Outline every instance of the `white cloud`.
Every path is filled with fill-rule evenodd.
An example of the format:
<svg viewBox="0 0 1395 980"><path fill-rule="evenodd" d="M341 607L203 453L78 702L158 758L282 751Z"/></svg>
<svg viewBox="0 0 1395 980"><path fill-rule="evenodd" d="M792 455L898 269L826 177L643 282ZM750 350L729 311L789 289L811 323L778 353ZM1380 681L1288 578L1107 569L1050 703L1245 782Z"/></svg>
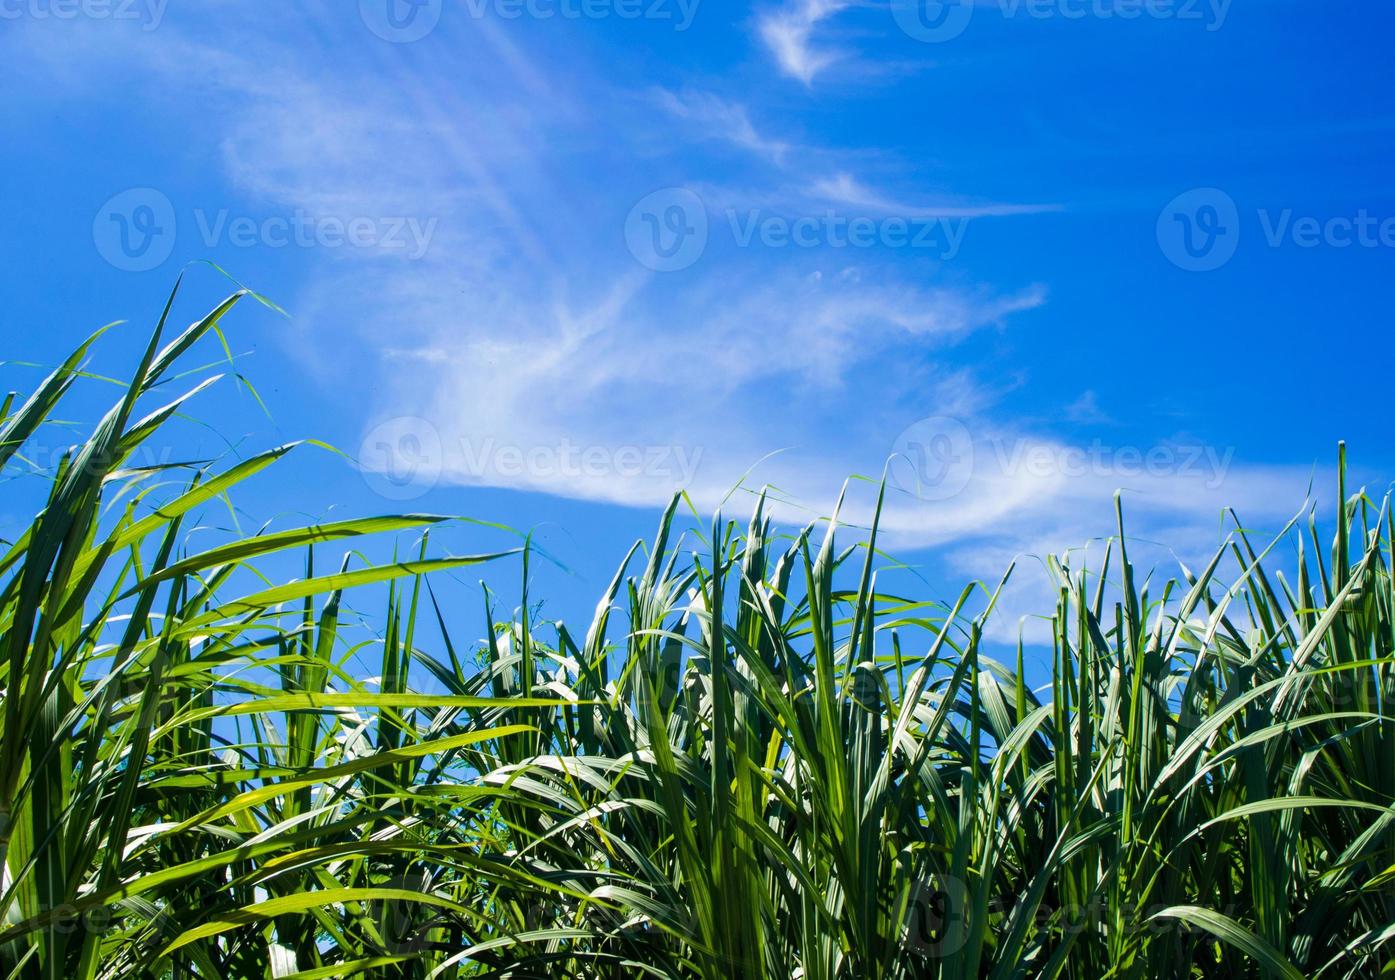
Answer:
<svg viewBox="0 0 1395 980"><path fill-rule="evenodd" d="M852 286L844 275L812 276L795 270L734 272L675 291L662 280L628 277L596 292L585 305L529 301L522 286L506 295L456 302L453 316L441 322L435 296L462 294L447 268L432 265L415 274L417 299L399 291L391 300L396 314L436 325L423 342L411 385L395 394L387 413L428 419L445 445L444 475L464 484L511 486L580 498L649 506L664 501L684 474L691 494L705 506L715 506L749 469L773 452L785 451L759 467L750 479L779 485L806 503L826 496L854 469L879 468L896 431L879 417L886 392L864 401L857 388L879 358L894 351L945 352L960 336L1041 304L1039 292L1002 297L876 281ZM630 446L701 460L693 471L568 473L551 466L515 470L478 462L485 447L561 453L566 445L609 453ZM843 442L839 432L849 424L877 434L869 447ZM371 296L353 295L345 299L371 319L378 311ZM923 377L896 397L914 396Z"/></svg>
<svg viewBox="0 0 1395 980"><path fill-rule="evenodd" d="M837 49L814 47L813 38L814 29L823 21L852 5L848 0L793 0L782 9L761 16L757 23L759 33L783 72L809 85L818 73L843 56Z"/></svg>
<svg viewBox="0 0 1395 980"><path fill-rule="evenodd" d="M1085 471L1064 462L1073 453L1085 455L1090 447L1030 439L1027 444L1056 461L1055 468L1007 467L997 455L977 462L974 475L962 492L947 501L929 501L893 491L884 517L884 545L894 553L930 546L954 577L983 581L991 589L1014 561L1018 565L986 632L994 642L1013 643L1020 633L1031 643L1050 643L1048 625L1040 617L1056 608L1056 585L1043 567L1047 556L1070 553L1069 566L1099 572L1106 540L1116 535L1114 496L1120 490L1130 557L1138 580L1180 577L1180 562L1198 571L1222 545L1235 524L1222 518L1226 508L1235 507L1259 548L1303 507L1314 473L1309 467L1245 466L1230 460L1217 467L1205 459L1189 464L1189 451L1172 457L1172 465L1149 474L1144 464L1104 465ZM1117 580L1119 555L1115 550L1112 576Z"/></svg>
<svg viewBox="0 0 1395 980"><path fill-rule="evenodd" d="M323 349L368 351L379 401L346 407L369 425L390 417L423 417L441 439L445 479L640 506L661 504L684 475L699 506L714 507L754 464L750 487L770 483L789 501L778 513L795 521L827 513L847 473L878 477L902 430L920 418L957 418L974 442L974 462L961 490L933 503L894 494L884 522L892 548L939 546L962 573L993 576L1013 553L1071 547L1108 528L1111 493L1123 485L1145 533L1166 528L1185 541L1210 540L1223 503L1263 518L1288 510L1303 490L1303 475L1230 463L1219 479L1163 470L1135 472L1121 463L1076 465L1077 447L1003 418L996 399L1018 366L961 364L952 346L975 331L1011 324L1045 302L1044 291L928 284L913 262L849 261L821 251L708 256L694 270L671 277L648 274L626 255L620 226L630 201L603 198L618 161L637 166L622 180L658 180L631 159L650 118L602 128L573 102L605 104L598 92L553 83L517 49L483 43L449 65L455 86L425 85L415 61L407 76L340 72L324 55L291 43L244 58L182 36L170 21L156 45L125 46L90 31L81 50L48 47L40 58L61 74L78 64L173 94L172 125L217 115L225 181L265 205L371 215L416 214L441 219L433 249L419 263L377 253L316 257L301 295L281 298L297 313L308 367L324 363ZM871 190L839 166L830 178L807 180L805 153L758 131L746 106L681 88L660 94L653 109L763 157L799 183L794 195L880 213L930 217L1022 214L1044 206L911 202ZM809 82L836 54L812 46L813 28L848 4L805 2L763 19L762 31L786 71ZM870 487L859 484L845 516L856 523L870 520ZM361 38L365 50L398 67L373 38Z"/></svg>
<svg viewBox="0 0 1395 980"><path fill-rule="evenodd" d="M915 203L886 196L867 187L850 174L843 172L831 177L825 177L814 181L808 191L811 197L839 204L861 208L874 213L926 219L947 218L967 218L1035 214L1061 210L1060 206L1034 204L1026 205L993 203L976 205Z"/></svg>
<svg viewBox="0 0 1395 980"><path fill-rule="evenodd" d="M656 102L669 113L694 125L705 137L723 140L750 151L778 165L783 164L790 149L789 143L769 138L758 132L749 117L747 107L727 101L709 93L688 89L678 93L660 88L654 92Z"/></svg>
<svg viewBox="0 0 1395 980"><path fill-rule="evenodd" d="M1115 420L1099 406L1097 391L1091 390L1086 390L1074 401L1065 407L1064 415L1067 420L1082 425L1094 425L1115 424Z"/></svg>

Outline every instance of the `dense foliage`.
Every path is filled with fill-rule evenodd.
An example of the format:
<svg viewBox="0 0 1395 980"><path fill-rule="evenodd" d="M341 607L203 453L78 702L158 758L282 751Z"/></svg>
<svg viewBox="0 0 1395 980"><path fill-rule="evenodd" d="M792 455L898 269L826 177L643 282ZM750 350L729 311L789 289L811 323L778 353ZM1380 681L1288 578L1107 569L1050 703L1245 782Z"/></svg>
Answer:
<svg viewBox="0 0 1395 980"><path fill-rule="evenodd" d="M172 398L178 363L247 294L237 293L165 345L158 331L122 398L52 473L47 503L0 559L0 978L183 977L409 977L942 978L1378 977L1395 971L1395 690L1391 504L1344 493L1333 542L1321 543L1315 517L1293 523L1263 547L1238 524L1209 565L1160 584L1135 572L1121 523L1100 569L1049 563L1058 589L1049 689L1031 690L1021 664L993 662L983 637L992 597L972 586L950 606L879 593L874 530L841 548L837 518L782 537L759 505L748 525L716 520L697 548L678 547L671 506L652 544L631 549L583 636L531 617L527 553L433 559L425 539L412 559L371 565L355 555L355 538L423 531L440 519L417 515L341 521L208 543L186 525L291 450L279 447L167 490L175 470L128 465L195 390ZM519 611L481 640L462 641L447 627L468 615L438 601L433 573L500 559L524 563ZM0 466L18 458L82 374L91 340L34 391L0 409ZM341 595L370 587L388 597L374 637L340 624ZM302 578L259 581L250 570L285 553L310 554ZM382 667L370 681L349 665L369 656ZM323 554L343 548L350 556L324 572Z"/></svg>

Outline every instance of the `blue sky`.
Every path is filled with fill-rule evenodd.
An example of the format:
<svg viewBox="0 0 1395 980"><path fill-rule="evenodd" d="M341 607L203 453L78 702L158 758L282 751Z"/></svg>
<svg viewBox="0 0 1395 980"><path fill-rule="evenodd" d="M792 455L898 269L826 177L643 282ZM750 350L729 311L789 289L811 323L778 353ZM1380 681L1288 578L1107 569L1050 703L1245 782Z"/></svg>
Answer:
<svg viewBox="0 0 1395 980"><path fill-rule="evenodd" d="M956 5L788 0L750 6L704 0L349 0L289 4L139 0L0 0L0 117L7 228L0 240L3 357L49 364L96 326L120 317L133 323L106 343L101 366L128 364L181 267L206 258L282 305L290 318L248 308L231 323L230 341L272 417L233 382L208 393L174 453L241 453L289 438L322 437L362 460L364 470L314 454L287 478L247 490L242 504L259 516L397 510L461 513L533 529L570 572L547 571L559 611L585 614L631 539L649 533L662 503L682 484L700 509L745 513L753 487L777 486L780 517L797 523L827 512L848 474L876 477L895 453L887 542L944 595L968 577L994 578L1013 557L1077 547L1111 532L1113 491L1123 487L1136 534L1191 557L1220 542L1220 508L1233 504L1255 528L1274 529L1301 507L1312 479L1326 495L1337 439L1348 439L1358 476L1382 493L1393 456L1388 431L1389 298L1395 252L1395 70L1386 51L1395 15L1385 4L1272 0L997 0ZM190 319L227 287L210 269L193 269L181 311ZM1051 608L1034 570L1013 595L1013 614ZM865 521L872 488L855 482L845 516ZM11 363L4 384L29 388L38 371Z"/></svg>

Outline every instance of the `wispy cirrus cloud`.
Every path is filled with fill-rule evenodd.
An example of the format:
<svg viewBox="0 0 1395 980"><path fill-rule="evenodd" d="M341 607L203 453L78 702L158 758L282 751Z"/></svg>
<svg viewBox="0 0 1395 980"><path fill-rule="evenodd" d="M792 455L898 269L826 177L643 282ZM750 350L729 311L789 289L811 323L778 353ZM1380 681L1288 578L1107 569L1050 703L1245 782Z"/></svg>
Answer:
<svg viewBox="0 0 1395 980"><path fill-rule="evenodd" d="M832 206L863 214L990 218L1036 214L1051 207L876 189L855 175L866 156L763 126L770 107L705 91L681 78L645 99L619 98L599 71L535 59L487 22L456 22L467 35L410 60L339 20L315 38L293 34L253 58L237 55L237 25L213 20L198 30L171 19L155 47L107 33L71 31L63 45L12 52L84 88L72 65L165 95L169 127L195 124L216 107L222 132L209 161L226 194L271 209L305 208L342 214L419 214L439 222L432 248L416 262L373 251L311 255L297 295L282 298L298 317L285 342L305 354L307 370L335 370L317 353L332 345L344 367L376 394L372 402L344 406L364 432L380 424L426 425L440 446L437 477L451 484L500 487L631 506L659 506L679 484L704 508L720 505L735 484L777 487L778 515L793 522L827 514L848 473L878 478L890 457L961 466L965 448L916 431L917 420L949 418L968 435L971 465L955 493L918 495L904 468L884 518L890 545L937 547L966 572L990 575L1004 553L1071 546L1098 529L1116 487L1135 488L1144 525L1204 541L1213 509L1225 501L1263 518L1302 495L1300 476L1228 462L1225 471L1154 468L1079 460L1080 442L1052 428L1027 426L1002 406L1019 366L967 348L974 339L1028 325L1048 301L1042 287L975 282L966 270L949 277L917 257L876 250L713 248L691 269L668 275L644 269L625 249L624 217L641 192L708 181L761 208L809 213ZM833 54L813 42L814 28L847 5L808 2L773 27L794 76L812 79ZM843 516L868 521L872 502L859 483ZM735 147L761 166L738 166L710 151L712 142ZM687 139L653 141L678 123Z"/></svg>
<svg viewBox="0 0 1395 980"><path fill-rule="evenodd" d="M887 214L918 218L966 218L1040 214L1063 210L1061 206L1052 204L958 203L927 203L898 199L869 188L849 173L842 172L814 180L809 188L810 197L842 205L856 207L872 213Z"/></svg>
<svg viewBox="0 0 1395 980"><path fill-rule="evenodd" d="M769 137L758 131L750 119L748 108L744 105L723 99L711 93L688 88L678 92L660 88L654 91L655 102L671 115L689 124L694 132L705 138L724 141L751 152L775 165L785 165L792 146L787 142Z"/></svg>
<svg viewBox="0 0 1395 980"><path fill-rule="evenodd" d="M839 49L815 43L814 35L819 24L852 5L850 0L792 0L783 7L761 15L757 20L758 33L783 73L809 86L820 72L845 55Z"/></svg>
<svg viewBox="0 0 1395 980"><path fill-rule="evenodd" d="M894 216L907 219L950 220L1047 214L1065 210L1057 204L988 202L957 199L917 200L869 186L846 168L869 154L812 143L797 144L770 134L754 125L747 105L690 87L678 92L657 88L653 94L655 104L683 125L687 138L694 141L718 140L746 151L770 165L769 169L783 178L779 182L762 184L749 176L738 185L707 185L712 197L734 207L771 207L806 211L831 206L865 215Z"/></svg>

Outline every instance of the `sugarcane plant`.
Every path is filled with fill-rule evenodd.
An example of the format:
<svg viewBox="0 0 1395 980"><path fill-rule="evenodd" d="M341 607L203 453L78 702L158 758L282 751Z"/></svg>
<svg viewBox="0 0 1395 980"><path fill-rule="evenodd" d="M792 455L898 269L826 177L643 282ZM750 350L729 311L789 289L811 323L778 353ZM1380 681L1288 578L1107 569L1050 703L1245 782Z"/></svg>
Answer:
<svg viewBox="0 0 1395 980"><path fill-rule="evenodd" d="M534 547L437 558L429 531L449 518L410 513L210 537L189 533L205 509L230 507L235 490L298 449L280 445L228 465L136 464L137 452L215 378L191 382L179 364L253 294L242 289L169 338L174 293L119 400L48 474L43 506L0 559L0 977L18 980L137 977L652 977L772 980L956 978L1379 977L1395 973L1395 621L1391 501L1341 486L1330 539L1311 505L1263 541L1230 513L1227 539L1204 566L1141 574L1130 557L1122 506L1097 568L1069 552L1044 563L1057 597L1045 644L991 640L1002 582L968 585L951 603L899 595L878 586L884 481L870 528L846 527L835 513L799 529L778 525L763 494L748 521L698 522L690 499L674 496L652 541L629 548L584 633L541 617L530 589ZM99 331L25 397L0 406L0 465L12 469L86 371ZM436 587L446 573L482 564L516 563L519 602L502 613L493 592L467 607ZM385 603L366 623L346 621L345 596L370 594ZM294 555L304 574L270 576ZM1028 684L1033 661L1050 683Z"/></svg>

